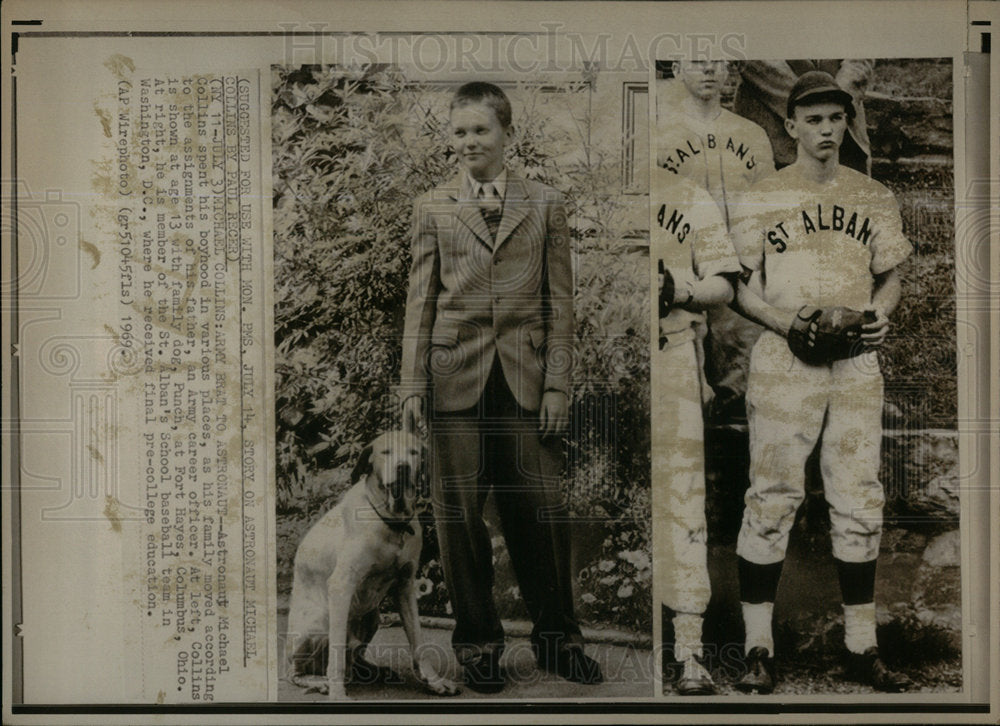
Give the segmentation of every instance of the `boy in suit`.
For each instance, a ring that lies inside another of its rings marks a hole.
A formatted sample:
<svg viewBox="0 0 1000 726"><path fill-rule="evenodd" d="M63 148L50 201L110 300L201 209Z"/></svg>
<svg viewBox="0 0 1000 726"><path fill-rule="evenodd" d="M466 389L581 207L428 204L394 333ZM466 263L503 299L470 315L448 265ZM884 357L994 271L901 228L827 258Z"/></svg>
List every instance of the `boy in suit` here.
<svg viewBox="0 0 1000 726"><path fill-rule="evenodd" d="M450 105L451 138L461 169L455 178L419 197L414 206L411 268L406 310L401 378L404 425L422 431L429 421L432 449L432 497L445 578L456 622L452 643L469 687L481 692L500 692L506 679L499 665L505 637L494 602L491 540L482 513L487 494L492 490L519 587L534 627L530 638L540 667L575 682L596 683L603 679L598 664L584 654L579 626L574 616L566 510L558 488L563 459L559 435L567 428L573 337L573 287L568 226L561 194L551 187L515 176L505 168L504 151L512 137L511 106L504 92L494 84L474 82L459 87Z"/></svg>

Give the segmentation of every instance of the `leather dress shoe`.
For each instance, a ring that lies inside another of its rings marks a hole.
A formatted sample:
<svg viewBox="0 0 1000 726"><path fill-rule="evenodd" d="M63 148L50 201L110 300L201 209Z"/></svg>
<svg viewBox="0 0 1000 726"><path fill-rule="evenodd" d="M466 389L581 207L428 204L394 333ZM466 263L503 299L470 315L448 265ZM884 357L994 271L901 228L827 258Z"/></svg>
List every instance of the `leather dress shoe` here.
<svg viewBox="0 0 1000 726"><path fill-rule="evenodd" d="M683 662L683 669L676 685L676 689L679 695L715 695L716 687L710 674L700 659L692 655Z"/></svg>
<svg viewBox="0 0 1000 726"><path fill-rule="evenodd" d="M497 649L480 655L464 665L465 683L472 689L478 692L490 694L499 692L505 687L505 674L500 665L501 652Z"/></svg>
<svg viewBox="0 0 1000 726"><path fill-rule="evenodd" d="M896 693L908 690L914 685L906 675L890 670L880 658L877 647L871 647L862 654L848 653L846 675L851 680L868 685L878 691Z"/></svg>
<svg viewBox="0 0 1000 726"><path fill-rule="evenodd" d="M745 672L735 684L736 688L741 691L747 693L770 694L774 689L776 681L774 663L766 648L758 646L751 649L744 660Z"/></svg>
<svg viewBox="0 0 1000 726"><path fill-rule="evenodd" d="M603 682L603 677L600 666L596 661L585 654L582 646L578 645L561 646L553 652L547 654L543 651L539 654L538 663L541 668L572 682L591 685Z"/></svg>

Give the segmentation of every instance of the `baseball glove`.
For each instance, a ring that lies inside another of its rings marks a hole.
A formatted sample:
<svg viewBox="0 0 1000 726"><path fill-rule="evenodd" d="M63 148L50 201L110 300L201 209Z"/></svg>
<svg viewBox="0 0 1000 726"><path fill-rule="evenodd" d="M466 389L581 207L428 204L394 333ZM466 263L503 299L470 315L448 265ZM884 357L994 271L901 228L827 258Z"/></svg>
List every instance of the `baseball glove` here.
<svg viewBox="0 0 1000 726"><path fill-rule="evenodd" d="M664 264L661 258L658 262L658 274L663 276L663 284L659 296L659 305L658 318L662 320L663 318L667 317L674 305L675 291L675 285L672 273Z"/></svg>
<svg viewBox="0 0 1000 726"><path fill-rule="evenodd" d="M875 311L859 311L845 307L819 308L807 305L800 309L787 334L788 347L802 361L811 365L819 365L855 356L864 351L861 341L862 325L876 320Z"/></svg>

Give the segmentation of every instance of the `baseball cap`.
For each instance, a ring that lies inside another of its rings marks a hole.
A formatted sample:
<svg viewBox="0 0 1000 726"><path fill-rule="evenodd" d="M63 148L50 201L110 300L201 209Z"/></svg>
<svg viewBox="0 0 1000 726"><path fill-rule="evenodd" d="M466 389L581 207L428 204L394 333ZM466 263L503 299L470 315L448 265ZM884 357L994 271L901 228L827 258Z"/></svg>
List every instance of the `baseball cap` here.
<svg viewBox="0 0 1000 726"><path fill-rule="evenodd" d="M800 76L790 91L787 102L786 114L788 118L792 118L795 106L804 105L805 100L814 97L823 97L843 104L849 117L853 117L855 113L853 102L853 97L839 86L833 76L823 71L809 71Z"/></svg>

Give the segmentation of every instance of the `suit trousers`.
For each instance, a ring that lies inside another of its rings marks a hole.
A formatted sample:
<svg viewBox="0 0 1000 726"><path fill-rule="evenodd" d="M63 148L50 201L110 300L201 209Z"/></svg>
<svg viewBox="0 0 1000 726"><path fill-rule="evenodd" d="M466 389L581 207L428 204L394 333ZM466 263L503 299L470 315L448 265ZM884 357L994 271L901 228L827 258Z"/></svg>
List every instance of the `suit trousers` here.
<svg viewBox="0 0 1000 726"><path fill-rule="evenodd" d="M562 441L557 437L540 440L538 413L520 408L510 390L497 357L477 406L456 412L432 412L431 420L433 459L432 498L443 568L456 624L452 641L459 663L467 663L482 654L503 648L504 633L493 596L494 572L491 538L483 516L484 505L492 490L504 537L523 600L534 626L531 637L533 645L550 653L564 644L582 642L579 626L574 616L567 509L558 484L563 465Z"/></svg>

